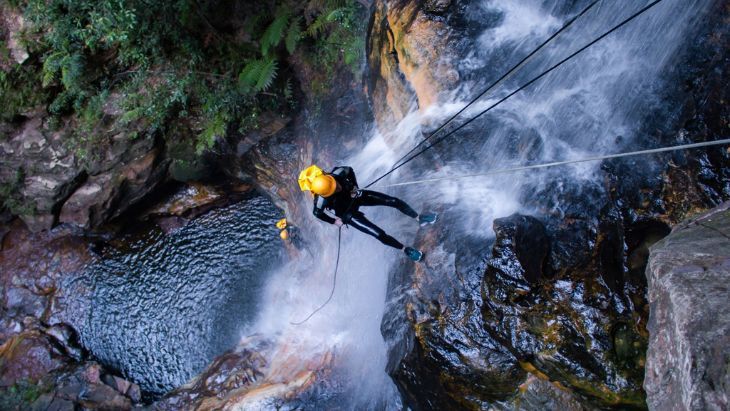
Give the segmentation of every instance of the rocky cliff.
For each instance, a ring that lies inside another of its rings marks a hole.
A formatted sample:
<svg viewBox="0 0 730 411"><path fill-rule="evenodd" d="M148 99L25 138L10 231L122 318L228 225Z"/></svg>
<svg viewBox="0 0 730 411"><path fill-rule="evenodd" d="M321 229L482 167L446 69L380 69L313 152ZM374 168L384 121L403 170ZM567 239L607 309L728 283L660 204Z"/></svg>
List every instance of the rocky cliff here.
<svg viewBox="0 0 730 411"><path fill-rule="evenodd" d="M579 407L607 409L664 409L642 389L651 329L647 329L650 309L644 272L650 248L689 213L715 206L729 195L727 175L730 152L722 148L656 159L657 168L642 168L652 162L608 161L601 166L603 183L596 186L566 189L566 181L550 184L541 192L525 193L525 200L537 213L499 218L494 223L495 242L488 245L449 230L460 222L446 218L430 231L419 233L417 244L430 252L423 263L413 270L403 266L391 273L388 289L389 302L381 330L390 347L388 369L408 405L415 409L483 409L505 403L514 408L526 391L527 382L537 378L564 395L560 407L570 408L573 400ZM411 53L407 46L440 31L440 41L447 42L462 9L452 7L446 17L430 13L426 5L384 1L377 4L376 20L371 37L371 71L376 80L370 91L375 106L386 106L392 95L410 92L426 103L436 85L423 86L397 58ZM726 18L717 16L712 30L682 64L679 77L696 85L671 98L678 98L683 108L677 127L667 131L658 139L668 145L685 138L702 140L721 138L729 115L722 103L728 91L720 77L728 68L714 51L727 46L728 33L721 22ZM441 63L414 51L420 59L419 70L430 70L434 82ZM430 27L424 35L412 22L430 20L418 28ZM382 28L410 27L396 35ZM648 176L658 171L661 177L638 178L644 169ZM557 203L568 207L560 213L551 212ZM529 145L522 146L523 158L530 158ZM386 126L393 118L375 115ZM389 15L388 10L409 10ZM719 14L727 11L717 5Z"/></svg>
<svg viewBox="0 0 730 411"><path fill-rule="evenodd" d="M652 247L646 274L650 309L648 327L649 337L644 385L650 410L723 410L729 407L730 373L726 365L730 363L730 324L727 280L730 275L730 203L725 203L708 212L692 218L674 227L670 234Z"/></svg>

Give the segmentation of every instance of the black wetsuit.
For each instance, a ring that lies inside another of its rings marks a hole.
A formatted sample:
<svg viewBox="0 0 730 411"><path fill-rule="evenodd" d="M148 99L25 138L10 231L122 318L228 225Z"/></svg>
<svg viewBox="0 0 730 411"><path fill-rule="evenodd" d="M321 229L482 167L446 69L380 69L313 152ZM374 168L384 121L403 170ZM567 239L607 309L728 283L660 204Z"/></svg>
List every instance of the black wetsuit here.
<svg viewBox="0 0 730 411"><path fill-rule="evenodd" d="M387 206L396 208L403 213L413 218L417 217L418 213L402 200L378 192L367 190L359 190L354 171L349 167L336 167L330 173L336 180L341 190L326 198L316 195L314 199L314 208L313 212L316 217L333 225L336 219L325 213L325 209L331 211L345 223L359 230L376 238L386 245L399 249L403 249L403 244L369 221L358 208L362 206Z"/></svg>

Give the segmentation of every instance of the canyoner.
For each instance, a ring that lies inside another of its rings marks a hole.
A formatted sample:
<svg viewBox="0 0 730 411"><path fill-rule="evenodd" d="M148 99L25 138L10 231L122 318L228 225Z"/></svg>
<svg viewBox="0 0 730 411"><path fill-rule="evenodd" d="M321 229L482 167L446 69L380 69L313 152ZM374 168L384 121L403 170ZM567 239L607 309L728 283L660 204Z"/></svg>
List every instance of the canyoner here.
<svg viewBox="0 0 730 411"><path fill-rule="evenodd" d="M346 225L351 226L364 233L374 237L387 246L403 251L412 260L418 263L423 257L423 252L413 247L406 246L369 220L360 209L360 207L379 206L391 207L416 220L422 225L433 224L437 218L437 214L428 212L419 214L403 200L376 191L360 189L353 169L346 166L339 166L326 173L316 165L311 165L300 173L298 181L301 190L311 192L314 197L314 204L313 213L319 220L339 226Z"/></svg>

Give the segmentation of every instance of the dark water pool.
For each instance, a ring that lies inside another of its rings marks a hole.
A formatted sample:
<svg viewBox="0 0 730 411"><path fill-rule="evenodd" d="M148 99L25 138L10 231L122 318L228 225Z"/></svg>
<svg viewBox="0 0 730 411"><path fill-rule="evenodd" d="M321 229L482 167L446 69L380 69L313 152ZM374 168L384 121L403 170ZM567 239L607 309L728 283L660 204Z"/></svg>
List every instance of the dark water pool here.
<svg viewBox="0 0 730 411"><path fill-rule="evenodd" d="M116 369L140 385L142 389L153 395L166 392L184 383L203 369L212 358L234 345L244 327L250 323L257 310L258 300L269 271L277 264L281 247L274 224L281 214L265 197L255 196L236 204L209 212L168 236L155 228L125 239L103 250L103 260L88 267L83 274L65 286L66 294L75 296L65 310L66 320L79 330L81 343L101 362Z"/></svg>

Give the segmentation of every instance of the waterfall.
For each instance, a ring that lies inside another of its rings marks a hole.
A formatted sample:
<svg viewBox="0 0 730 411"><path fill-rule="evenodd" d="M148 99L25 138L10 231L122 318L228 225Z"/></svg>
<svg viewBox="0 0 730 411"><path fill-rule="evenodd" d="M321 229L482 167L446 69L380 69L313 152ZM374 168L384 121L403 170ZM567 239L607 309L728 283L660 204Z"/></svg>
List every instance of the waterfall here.
<svg viewBox="0 0 730 411"><path fill-rule="evenodd" d="M668 99L680 86L672 83L673 66L713 1L666 0L526 90L518 94L424 156L388 177L383 183L416 176L425 178L481 172L531 162L564 160L650 147L652 130L670 128L677 110ZM331 303L300 327L289 322L301 320L326 299L331 287L337 247L337 228L311 218L300 223L316 226L312 247L273 274L258 321L248 332L270 335L283 347L280 353L296 352L294 363L306 368L309 360L332 352L340 383L340 394L352 409L400 408L397 391L385 372L386 345L380 333L389 272L399 266L413 264L400 253L355 230L343 228L337 287ZM413 109L393 130L381 130L373 124L368 144L336 164L319 164L325 168L341 164L352 165L362 186L390 168L396 159L409 150L429 132L589 3L527 0L470 2L462 11L472 36L458 40L462 52L444 52L461 75L460 85L438 104ZM444 213L458 216L454 231L485 238L490 237L492 220L518 211L531 212L529 198L551 184L584 191L588 204L592 193L601 191L597 164L580 164L554 169L494 177L474 181L442 182L421 186L385 190L405 200L419 211L432 207L443 207ZM630 0L602 1L503 85L464 113L464 119L482 110L650 2ZM412 244L419 226L393 209L363 209L368 217L404 243ZM561 216L572 206L556 201L552 211ZM304 196L300 208L311 209L311 198ZM657 171L649 160L641 172Z"/></svg>

